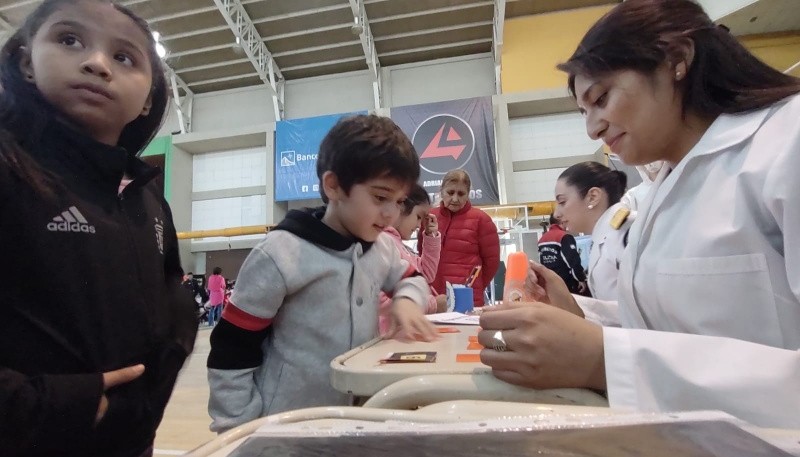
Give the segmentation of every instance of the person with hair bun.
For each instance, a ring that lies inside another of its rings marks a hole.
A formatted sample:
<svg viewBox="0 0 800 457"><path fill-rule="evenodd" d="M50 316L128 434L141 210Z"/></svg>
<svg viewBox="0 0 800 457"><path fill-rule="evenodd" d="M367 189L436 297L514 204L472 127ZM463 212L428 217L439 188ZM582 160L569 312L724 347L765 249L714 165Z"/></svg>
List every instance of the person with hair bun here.
<svg viewBox="0 0 800 457"><path fill-rule="evenodd" d="M630 212L620 201L626 189L627 177L623 172L610 169L601 163L588 161L568 167L558 178L555 189L556 209L553 215L569 233L592 235L592 246L589 259L589 273L587 277L588 284L592 297L604 300L616 301L617 297L617 276L620 258L625 246L625 237L633 219L628 217ZM578 298L578 305L584 303ZM584 309L585 314L591 311Z"/></svg>

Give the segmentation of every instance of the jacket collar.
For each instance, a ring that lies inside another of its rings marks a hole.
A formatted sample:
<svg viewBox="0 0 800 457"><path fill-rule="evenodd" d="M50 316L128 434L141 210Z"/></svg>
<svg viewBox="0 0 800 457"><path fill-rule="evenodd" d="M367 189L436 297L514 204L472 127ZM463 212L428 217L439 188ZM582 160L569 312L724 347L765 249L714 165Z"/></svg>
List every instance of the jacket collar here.
<svg viewBox="0 0 800 457"><path fill-rule="evenodd" d="M111 146L98 142L67 124L56 118L49 120L41 138L34 139L26 148L34 159L44 164L58 174L66 174L92 181L103 191L107 190L117 193L122 179L125 174L134 181L129 187L133 189L144 185L160 173L159 169L148 165L121 147Z"/></svg>
<svg viewBox="0 0 800 457"><path fill-rule="evenodd" d="M362 245L364 254L369 250L373 243L350 237L343 236L322 221L327 207L323 206L315 208L304 208L300 210L292 210L286 215L285 219L278 224L275 230L285 230L301 238L314 244L338 251L346 251L354 244L358 243Z"/></svg>
<svg viewBox="0 0 800 457"><path fill-rule="evenodd" d="M682 162L692 158L717 153L728 149L747 140L753 136L767 118L780 104L758 110L736 114L723 114L717 117L698 142L689 152Z"/></svg>

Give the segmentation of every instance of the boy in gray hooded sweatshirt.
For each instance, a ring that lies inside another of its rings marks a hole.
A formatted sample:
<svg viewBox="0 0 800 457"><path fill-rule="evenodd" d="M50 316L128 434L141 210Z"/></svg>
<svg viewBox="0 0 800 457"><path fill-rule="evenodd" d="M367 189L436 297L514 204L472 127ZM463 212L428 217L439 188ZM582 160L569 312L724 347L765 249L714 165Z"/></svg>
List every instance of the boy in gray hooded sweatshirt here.
<svg viewBox="0 0 800 457"><path fill-rule="evenodd" d="M349 404L349 396L333 389L330 384L330 360L378 335L378 295L381 290L393 296L394 333L401 329L409 337L430 341L436 338L435 328L423 317L430 290L426 282L400 255L384 231L400 214L407 192L419 177L418 157L409 139L390 119L373 115L360 115L340 120L323 139L317 161L321 197L327 206L314 209L294 210L251 251L241 268L234 293L211 337L211 350L208 360L210 392L209 412L212 419L211 430L221 432L260 417L283 411L308 407Z"/></svg>

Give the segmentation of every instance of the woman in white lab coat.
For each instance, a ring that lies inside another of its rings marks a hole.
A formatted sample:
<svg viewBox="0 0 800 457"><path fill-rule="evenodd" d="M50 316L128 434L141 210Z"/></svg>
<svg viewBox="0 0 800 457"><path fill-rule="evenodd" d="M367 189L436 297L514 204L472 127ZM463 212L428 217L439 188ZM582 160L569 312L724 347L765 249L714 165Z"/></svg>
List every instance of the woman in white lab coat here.
<svg viewBox="0 0 800 457"><path fill-rule="evenodd" d="M607 390L610 406L645 411L722 410L759 426L800 428L800 179L800 81L772 69L756 59L723 28L716 26L695 2L688 0L629 0L618 5L589 30L571 59L559 67L569 74L569 86L585 116L589 136L602 139L629 165L666 161L631 230L619 277L619 317L622 328L601 327L587 320L556 279L539 268L536 287L545 302L509 306L482 314L479 340L486 348L480 356L501 380L536 388L585 387Z"/></svg>
<svg viewBox="0 0 800 457"><path fill-rule="evenodd" d="M617 279L620 257L624 251L626 234L632 220L629 216L630 211L619 201L626 190L627 177L623 172L612 170L600 163L591 161L574 164L561 173L556 183L555 190L556 207L553 215L569 233L592 235L592 246L590 251L587 280L592 297L602 300L617 302ZM589 319L602 322L603 310L594 311L596 301L575 297ZM596 319L592 319L592 315L601 315Z"/></svg>

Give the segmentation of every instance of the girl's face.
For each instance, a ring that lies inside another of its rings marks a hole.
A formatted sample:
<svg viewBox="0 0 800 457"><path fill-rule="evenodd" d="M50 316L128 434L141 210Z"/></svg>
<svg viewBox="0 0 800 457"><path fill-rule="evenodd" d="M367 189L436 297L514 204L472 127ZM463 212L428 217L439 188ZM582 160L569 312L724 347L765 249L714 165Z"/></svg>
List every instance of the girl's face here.
<svg viewBox="0 0 800 457"><path fill-rule="evenodd" d="M22 74L30 83L35 84L44 97L96 140L111 145L116 145L125 126L138 117L148 113L151 105L152 67L149 57L150 39L133 20L110 4L82 0L56 10L42 25L33 38L21 63Z"/></svg>
<svg viewBox="0 0 800 457"><path fill-rule="evenodd" d="M469 188L465 183L450 181L441 189L441 196L444 206L449 210L454 213L462 209L466 204L469 199Z"/></svg>
<svg viewBox="0 0 800 457"><path fill-rule="evenodd" d="M586 234L591 234L597 219L597 215L603 212L606 208L593 208L591 211L588 207L591 199L589 192L584 198L581 198L577 188L569 184L563 179L557 180L555 190L556 208L554 212L554 217L559 220L559 224L565 230L575 234L581 233Z"/></svg>
<svg viewBox="0 0 800 457"><path fill-rule="evenodd" d="M426 204L421 204L414 207L410 214L406 215L401 215L394 226L398 231L402 239L406 240L410 239L415 230L420 227L422 222L427 216L430 210L430 205Z"/></svg>

